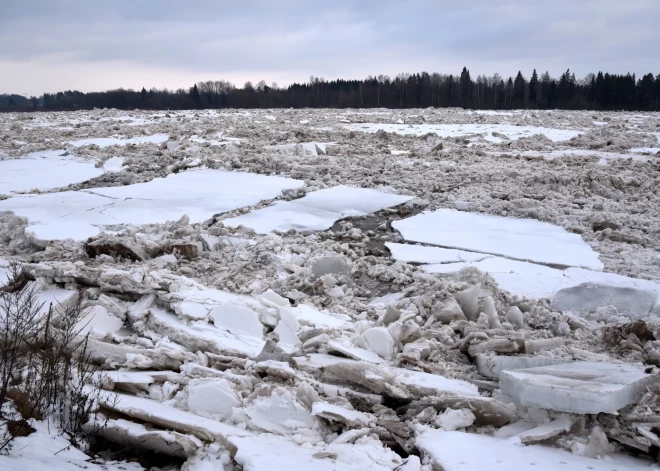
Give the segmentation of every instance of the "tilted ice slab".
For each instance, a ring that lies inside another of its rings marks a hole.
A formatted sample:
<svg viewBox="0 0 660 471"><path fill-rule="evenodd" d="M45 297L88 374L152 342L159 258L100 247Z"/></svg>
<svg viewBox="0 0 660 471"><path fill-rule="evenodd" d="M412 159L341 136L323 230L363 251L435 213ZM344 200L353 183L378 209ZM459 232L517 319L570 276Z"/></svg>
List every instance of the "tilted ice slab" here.
<svg viewBox="0 0 660 471"><path fill-rule="evenodd" d="M585 282L575 286L560 289L552 297L552 309L560 311L571 311L583 313L588 313L604 306L614 306L619 313L631 315L635 317L644 317L648 315L660 315L660 286L644 280L636 280L643 286L645 285L651 289L641 289L636 286L620 286L595 282Z"/></svg>
<svg viewBox="0 0 660 471"><path fill-rule="evenodd" d="M521 297L537 299L544 298L553 299L553 305L557 310L585 312L609 305L615 305L621 314L625 314L633 318L646 317L660 304L660 284L651 281L573 267L562 270L535 263L525 262L460 250L402 244L386 243L394 259L410 263L419 263L425 271L438 274L454 274L467 267L473 267L489 274L496 280L501 288Z"/></svg>
<svg viewBox="0 0 660 471"><path fill-rule="evenodd" d="M100 233L99 226L125 224L145 224L162 223L179 219L186 214L192 223L202 222L216 214L255 204L262 200L276 197L282 190L300 187L305 182L274 176L267 176L247 173L205 169L184 172L133 185L37 195L24 195L0 201L0 211L7 210L28 218L30 225L28 229L39 240L60 240L65 239L84 240Z"/></svg>
<svg viewBox="0 0 660 471"><path fill-rule="evenodd" d="M500 375L500 385L503 392L511 396L522 405L564 412L583 414L597 414L602 412L614 414L620 409L639 400L646 390L647 386L660 381L660 376L646 374L644 369L628 364L621 364L586 362L569 363L517 370L503 371Z"/></svg>
<svg viewBox="0 0 660 471"><path fill-rule="evenodd" d="M497 143L503 140L491 134L495 132L503 135L512 140L540 134L555 142L566 141L583 133L579 131L529 126L518 126L505 124L411 124L356 123L346 126L349 130L374 133L380 130L396 134L420 136L430 133L443 137L458 137L476 134L487 134L486 139Z"/></svg>
<svg viewBox="0 0 660 471"><path fill-rule="evenodd" d="M422 214L392 223L393 227L399 231L406 240L506 257L513 259L562 266L577 266L599 270L604 267L597 254L579 235L570 233L558 226L536 220L511 218L444 209L440 209L434 212Z"/></svg>
<svg viewBox="0 0 660 471"><path fill-rule="evenodd" d="M431 461L434 469L441 469L445 471L481 471L485 470L504 471L555 471L563 469L573 471L634 471L649 470L650 463L642 460L620 455L609 456L602 459L595 459L576 455L563 450L538 445L521 446L514 441L495 438L489 436L458 432L450 432L428 428L416 437L416 445Z"/></svg>
<svg viewBox="0 0 660 471"><path fill-rule="evenodd" d="M66 151L46 151L32 153L20 159L6 160L0 160L0 194L6 194L25 192L36 190L44 191L67 186L71 184L85 181L99 176L104 173L104 169L96 168L94 161L88 161L72 155L63 155Z"/></svg>
<svg viewBox="0 0 660 471"><path fill-rule="evenodd" d="M67 143L75 147L80 147L90 145L96 145L99 147L103 148L115 145L122 146L130 144L147 144L145 143L159 144L167 141L170 137L166 134L153 134L155 135L143 136L139 136L131 138L126 138L119 136L114 136L106 138L92 138L73 141Z"/></svg>
<svg viewBox="0 0 660 471"><path fill-rule="evenodd" d="M422 396L454 395L464 397L479 397L478 387L464 380L448 378L440 375L411 370L397 367L389 367L383 364L378 364L378 369L407 387L413 392ZM341 364L348 365L359 365L364 364L357 360L326 354L313 353L302 357L293 358L299 368L305 371L312 372L320 370L328 366Z"/></svg>
<svg viewBox="0 0 660 471"><path fill-rule="evenodd" d="M237 217L224 220L223 223L231 227L237 227L241 225L254 229L256 233L264 234L276 230L284 232L290 229L301 231L325 230L331 227L337 220L347 217L362 216L385 208L402 204L414 198L413 196L397 195L366 188L358 188L342 185L312 192L297 200L288 202L280 201L271 206L248 213Z"/></svg>
<svg viewBox="0 0 660 471"><path fill-rule="evenodd" d="M164 404L153 400L124 394L109 393L104 391L99 391L99 402L102 407L151 424L183 433L189 433L202 440L209 441L218 441L224 444L230 436L243 437L251 436L252 433L234 426L196 415Z"/></svg>

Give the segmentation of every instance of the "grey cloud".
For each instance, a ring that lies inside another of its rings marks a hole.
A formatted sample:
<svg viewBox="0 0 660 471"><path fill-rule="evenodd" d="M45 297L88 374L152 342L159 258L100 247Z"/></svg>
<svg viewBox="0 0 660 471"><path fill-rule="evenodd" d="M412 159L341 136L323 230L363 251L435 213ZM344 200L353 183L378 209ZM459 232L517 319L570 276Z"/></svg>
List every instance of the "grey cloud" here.
<svg viewBox="0 0 660 471"><path fill-rule="evenodd" d="M654 23L660 15L660 3L654 0L556 0L552 2L533 2L522 0L417 0L401 1L377 0L323 2L298 0L270 1L157 0L98 2L75 0L26 0L9 4L0 16L0 61L69 61L98 67L111 61L212 75L221 79L222 73L245 74L260 72L275 76L300 74L299 81L311 75L323 75L327 77L359 77L365 74L428 71L456 73L461 65L466 65L475 73L511 75L521 68L528 77L533 67L555 73L570 67L580 76L593 71L657 73L659 31Z"/></svg>

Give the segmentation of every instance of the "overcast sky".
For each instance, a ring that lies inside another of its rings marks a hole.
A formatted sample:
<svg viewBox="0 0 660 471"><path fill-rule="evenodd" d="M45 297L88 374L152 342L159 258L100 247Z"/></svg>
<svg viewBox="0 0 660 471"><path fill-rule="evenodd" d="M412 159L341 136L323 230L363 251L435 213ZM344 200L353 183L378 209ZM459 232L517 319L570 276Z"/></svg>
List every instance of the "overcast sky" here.
<svg viewBox="0 0 660 471"><path fill-rule="evenodd" d="M223 0L0 0L0 93L38 94L68 89L95 91L113 88L188 87L197 81L226 79L240 86L247 80L284 84L307 81L311 75L329 78L364 78L369 75L421 72L459 73L465 64L473 75L499 73L506 76L522 71L528 79L534 68L557 75L569 68L579 77L600 70L617 73L660 74L660 0L322 0L227 1Z"/></svg>

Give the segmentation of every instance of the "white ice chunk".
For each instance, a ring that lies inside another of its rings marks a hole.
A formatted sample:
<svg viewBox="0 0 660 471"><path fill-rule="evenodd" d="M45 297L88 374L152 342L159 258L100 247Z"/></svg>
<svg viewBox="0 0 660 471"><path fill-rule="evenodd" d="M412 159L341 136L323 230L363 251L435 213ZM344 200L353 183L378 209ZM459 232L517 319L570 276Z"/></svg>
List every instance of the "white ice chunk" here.
<svg viewBox="0 0 660 471"><path fill-rule="evenodd" d="M79 292L74 290L61 289L51 289L37 292L36 294L38 303L42 306L40 314L45 315L51 306L55 314L60 315L65 314L67 310L73 307L79 301Z"/></svg>
<svg viewBox="0 0 660 471"><path fill-rule="evenodd" d="M338 352L346 356L355 360L364 361L371 363L382 363L383 359L375 352L355 346L349 346L335 340L331 340L327 345L329 350Z"/></svg>
<svg viewBox="0 0 660 471"><path fill-rule="evenodd" d="M310 156L316 156L325 154L326 150L326 143L309 142L305 143L293 143L274 145L264 146L264 149L274 151L287 155Z"/></svg>
<svg viewBox="0 0 660 471"><path fill-rule="evenodd" d="M254 311L246 307L229 304L222 304L213 308L209 315L213 320L216 327L238 335L245 335L261 339L263 336L263 326L259 320L258 314Z"/></svg>
<svg viewBox="0 0 660 471"><path fill-rule="evenodd" d="M435 424L441 428L448 431L454 431L458 429L467 427L472 425L476 419L475 415L468 409L464 409L456 410L448 408L436 419Z"/></svg>
<svg viewBox="0 0 660 471"><path fill-rule="evenodd" d="M292 392L282 387L274 390L271 396L261 397L256 398L252 404L241 409L235 409L233 417L237 420L243 415L247 416L250 428L260 431L283 435L290 434L301 428L306 429L313 429L317 424L317 419L310 414L297 400Z"/></svg>
<svg viewBox="0 0 660 471"><path fill-rule="evenodd" d="M330 313L326 311L320 311L308 305L301 304L293 308L291 308L298 321L304 324L320 328L339 328L352 321L350 317L346 314Z"/></svg>
<svg viewBox="0 0 660 471"><path fill-rule="evenodd" d="M500 373L500 383L502 391L512 397L521 404L526 406L580 414L597 414L603 412L614 414L620 409L639 400L649 385L660 381L660 376L646 374L644 369L628 364L622 364L587 362L574 362L563 364L518 370L504 371Z"/></svg>
<svg viewBox="0 0 660 471"><path fill-rule="evenodd" d="M124 158L120 157L112 157L104 163L103 168L107 172L121 172L124 168L123 163L124 165Z"/></svg>
<svg viewBox="0 0 660 471"><path fill-rule="evenodd" d="M440 375L427 373L420 371L415 371L402 368L390 368L386 370L394 375L395 379L410 389L413 393L423 396L440 396L445 393L449 393L464 396L479 396L478 387L466 381L455 379L447 378Z"/></svg>
<svg viewBox="0 0 660 471"><path fill-rule="evenodd" d="M364 413L358 411L345 409L336 405L330 404L323 402L315 402L312 407L312 415L321 417L334 422L340 422L353 427L363 427L372 425L376 420L373 415Z"/></svg>
<svg viewBox="0 0 660 471"><path fill-rule="evenodd" d="M514 471L554 471L561 469L577 471L640 471L649 469L649 462L625 456L617 455L600 460L578 456L566 451L537 445L519 446L515 442L482 435L427 429L417 437L416 444L431 460L434 469L441 469L445 471L482 471L486 469Z"/></svg>
<svg viewBox="0 0 660 471"><path fill-rule="evenodd" d="M547 440L570 430L574 422L568 417L562 417L520 433L517 436L520 440L524 444L537 442Z"/></svg>
<svg viewBox="0 0 660 471"><path fill-rule="evenodd" d="M368 348L377 354L382 358L389 361L392 358L394 346L394 340L388 329L384 327L373 327L364 332L362 335L368 346Z"/></svg>
<svg viewBox="0 0 660 471"><path fill-rule="evenodd" d="M290 229L302 231L324 230L330 228L338 219L355 216L362 216L389 207L398 205L413 199L413 197L384 193L373 189L349 187L341 185L335 187L311 192L304 197L294 201L278 201L272 206L257 210L237 217L224 220L224 224L234 228L242 225L254 229L256 233L264 234L274 230L285 232Z"/></svg>
<svg viewBox="0 0 660 471"><path fill-rule="evenodd" d="M188 408L195 414L219 420L225 419L231 416L234 407L239 407L241 403L239 398L233 387L224 379L220 378L211 380L194 380L189 383L187 387L188 393Z"/></svg>
<svg viewBox="0 0 660 471"><path fill-rule="evenodd" d="M510 218L444 209L440 209L432 213L422 214L394 222L393 227L401 232L404 238L412 241L502 256L518 260L564 266L579 266L599 270L604 267L597 254L579 235L570 233L561 227L535 220Z"/></svg>
<svg viewBox="0 0 660 471"><path fill-rule="evenodd" d="M103 306L97 305L88 310L84 316L76 325L75 329L83 336L89 334L95 337L102 338L107 335L117 333L123 326L123 321L115 316L109 313Z"/></svg>

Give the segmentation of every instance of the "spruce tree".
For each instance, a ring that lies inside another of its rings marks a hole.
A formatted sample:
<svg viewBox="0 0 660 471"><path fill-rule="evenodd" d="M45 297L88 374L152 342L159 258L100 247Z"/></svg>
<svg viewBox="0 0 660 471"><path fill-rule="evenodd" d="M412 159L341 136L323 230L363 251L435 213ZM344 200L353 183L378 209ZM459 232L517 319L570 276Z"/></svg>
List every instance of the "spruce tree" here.
<svg viewBox="0 0 660 471"><path fill-rule="evenodd" d="M525 95L525 90L526 82L520 71L519 71L515 79L514 84L514 99L516 106L522 106L524 101Z"/></svg>
<svg viewBox="0 0 660 471"><path fill-rule="evenodd" d="M190 95L192 100L198 105L199 105L200 101L200 94L196 83L191 89Z"/></svg>
<svg viewBox="0 0 660 471"><path fill-rule="evenodd" d="M539 81L536 69L534 69L532 76L529 83L529 99L532 104L536 105L538 98L538 89Z"/></svg>
<svg viewBox="0 0 660 471"><path fill-rule="evenodd" d="M470 99L472 84L469 71L466 67L464 67L460 77L460 83L462 102L462 107L469 107L469 103Z"/></svg>

